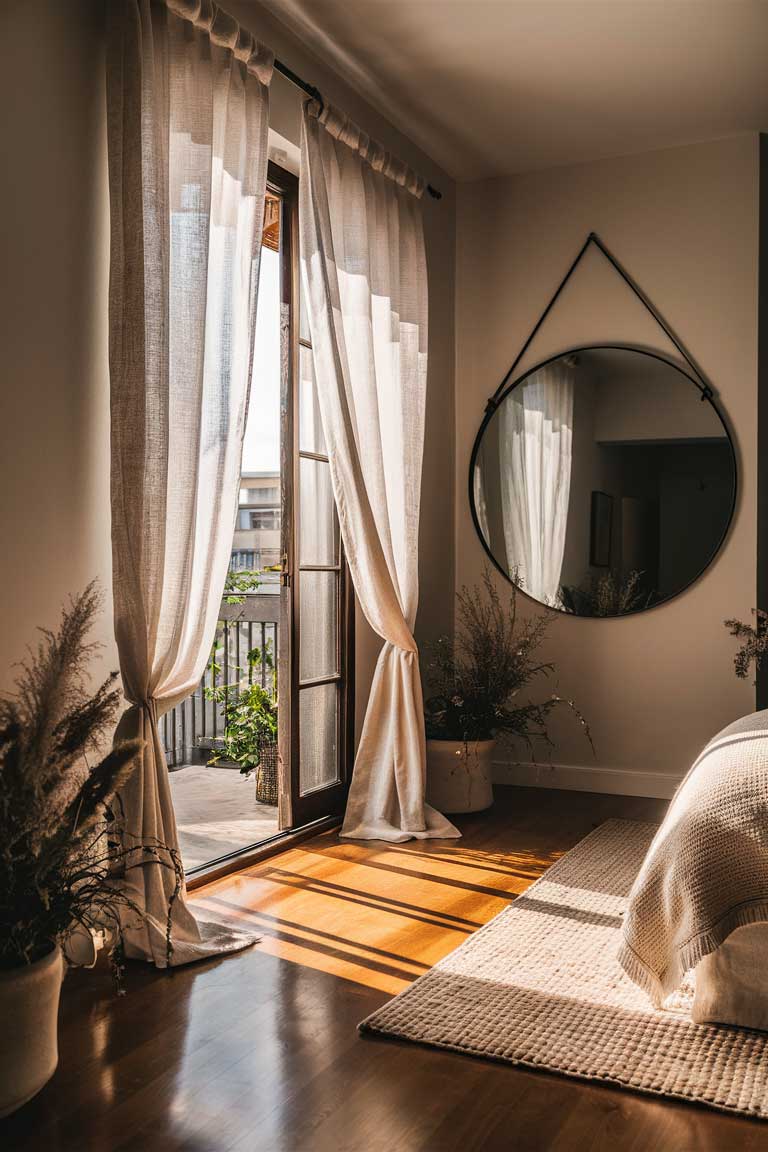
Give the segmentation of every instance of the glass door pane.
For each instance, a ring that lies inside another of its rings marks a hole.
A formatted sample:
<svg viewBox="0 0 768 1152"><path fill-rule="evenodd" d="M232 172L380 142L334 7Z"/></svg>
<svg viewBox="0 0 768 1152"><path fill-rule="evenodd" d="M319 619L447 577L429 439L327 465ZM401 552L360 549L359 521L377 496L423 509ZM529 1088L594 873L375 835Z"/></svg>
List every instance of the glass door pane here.
<svg viewBox="0 0 768 1152"><path fill-rule="evenodd" d="M300 574L300 684L339 675L338 651L338 572L331 571L302 570Z"/></svg>
<svg viewBox="0 0 768 1152"><path fill-rule="evenodd" d="M331 484L329 464L321 459L301 457L300 462L299 477L300 499L300 553L302 565L337 566L339 561L339 532Z"/></svg>
<svg viewBox="0 0 768 1152"><path fill-rule="evenodd" d="M299 562L298 585L299 619L299 791L300 797L337 783L340 778L339 743L341 666L340 657L339 609L341 581L339 534L327 455L299 449ZM318 410L314 398L305 391L298 399Z"/></svg>
<svg viewBox="0 0 768 1152"><path fill-rule="evenodd" d="M300 696L300 792L302 796L337 782L339 778L338 751L338 685L333 682L303 689Z"/></svg>
<svg viewBox="0 0 768 1152"><path fill-rule="evenodd" d="M295 687L297 696L296 739L298 750L298 772L294 780L292 800L294 815L305 821L342 810L346 792L346 764L349 749L348 716L349 587L341 547L339 527L333 495L329 461L321 421L308 327L303 308L297 362L297 385L294 392L297 414L295 486L294 495L297 521L294 590L294 613Z"/></svg>

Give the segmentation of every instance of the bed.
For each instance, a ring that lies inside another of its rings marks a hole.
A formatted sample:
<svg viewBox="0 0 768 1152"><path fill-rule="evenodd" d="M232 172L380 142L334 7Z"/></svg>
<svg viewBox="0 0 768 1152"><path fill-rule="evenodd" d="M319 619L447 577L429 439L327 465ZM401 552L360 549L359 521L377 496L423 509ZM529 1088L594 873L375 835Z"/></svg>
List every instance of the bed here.
<svg viewBox="0 0 768 1152"><path fill-rule="evenodd" d="M688 971L696 970L692 1019L768 1030L768 863L768 709L740 719L723 730L704 749L681 784L652 843L630 895L625 915L619 959L626 972L659 1006L678 991Z"/></svg>
<svg viewBox="0 0 768 1152"><path fill-rule="evenodd" d="M698 1023L722 1023L768 1031L768 924L758 923L736 930L714 951L701 960L695 971L695 989L691 1013L693 1020Z"/></svg>

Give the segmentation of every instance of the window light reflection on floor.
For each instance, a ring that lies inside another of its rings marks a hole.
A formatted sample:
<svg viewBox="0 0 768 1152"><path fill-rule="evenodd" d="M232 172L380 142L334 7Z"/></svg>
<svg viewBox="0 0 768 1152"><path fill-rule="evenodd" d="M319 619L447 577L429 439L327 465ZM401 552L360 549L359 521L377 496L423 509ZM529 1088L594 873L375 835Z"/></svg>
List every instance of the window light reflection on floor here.
<svg viewBox="0 0 768 1152"><path fill-rule="evenodd" d="M306 849L299 848L195 892L196 909L243 922L263 933L256 948L271 955L392 994L400 991L510 903L554 862L555 856L524 852L505 854L431 845L426 850L400 845L359 844L341 840L332 832Z"/></svg>

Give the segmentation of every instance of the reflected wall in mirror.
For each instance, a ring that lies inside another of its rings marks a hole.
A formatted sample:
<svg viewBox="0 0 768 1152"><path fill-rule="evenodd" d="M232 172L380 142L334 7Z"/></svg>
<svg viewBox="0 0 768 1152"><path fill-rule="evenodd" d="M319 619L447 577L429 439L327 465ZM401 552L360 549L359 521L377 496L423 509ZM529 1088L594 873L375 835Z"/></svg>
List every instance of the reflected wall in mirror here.
<svg viewBox="0 0 768 1152"><path fill-rule="evenodd" d="M736 500L736 458L726 426L716 407L692 376L657 354L624 347L578 348L540 365L510 386L484 421L474 446L470 475L470 496L476 528L495 566L533 598L550 607L579 616L617 616L648 609L678 594L695 580L712 561L727 532Z"/></svg>

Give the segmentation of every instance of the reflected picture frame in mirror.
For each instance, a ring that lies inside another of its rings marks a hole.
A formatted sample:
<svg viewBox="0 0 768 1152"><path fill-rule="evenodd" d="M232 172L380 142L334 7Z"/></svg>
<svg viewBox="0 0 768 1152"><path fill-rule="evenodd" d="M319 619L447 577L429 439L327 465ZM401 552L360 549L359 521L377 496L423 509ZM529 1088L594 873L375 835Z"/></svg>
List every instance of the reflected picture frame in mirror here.
<svg viewBox="0 0 768 1152"><path fill-rule="evenodd" d="M471 453L468 492L473 524L487 556L497 570L534 601L567 615L610 618L651 610L682 594L702 577L724 545L733 521L738 495L737 455L731 431L710 385L662 353L639 346L611 343L574 346L534 365L505 385L488 405ZM499 492L488 486L498 474Z"/></svg>

